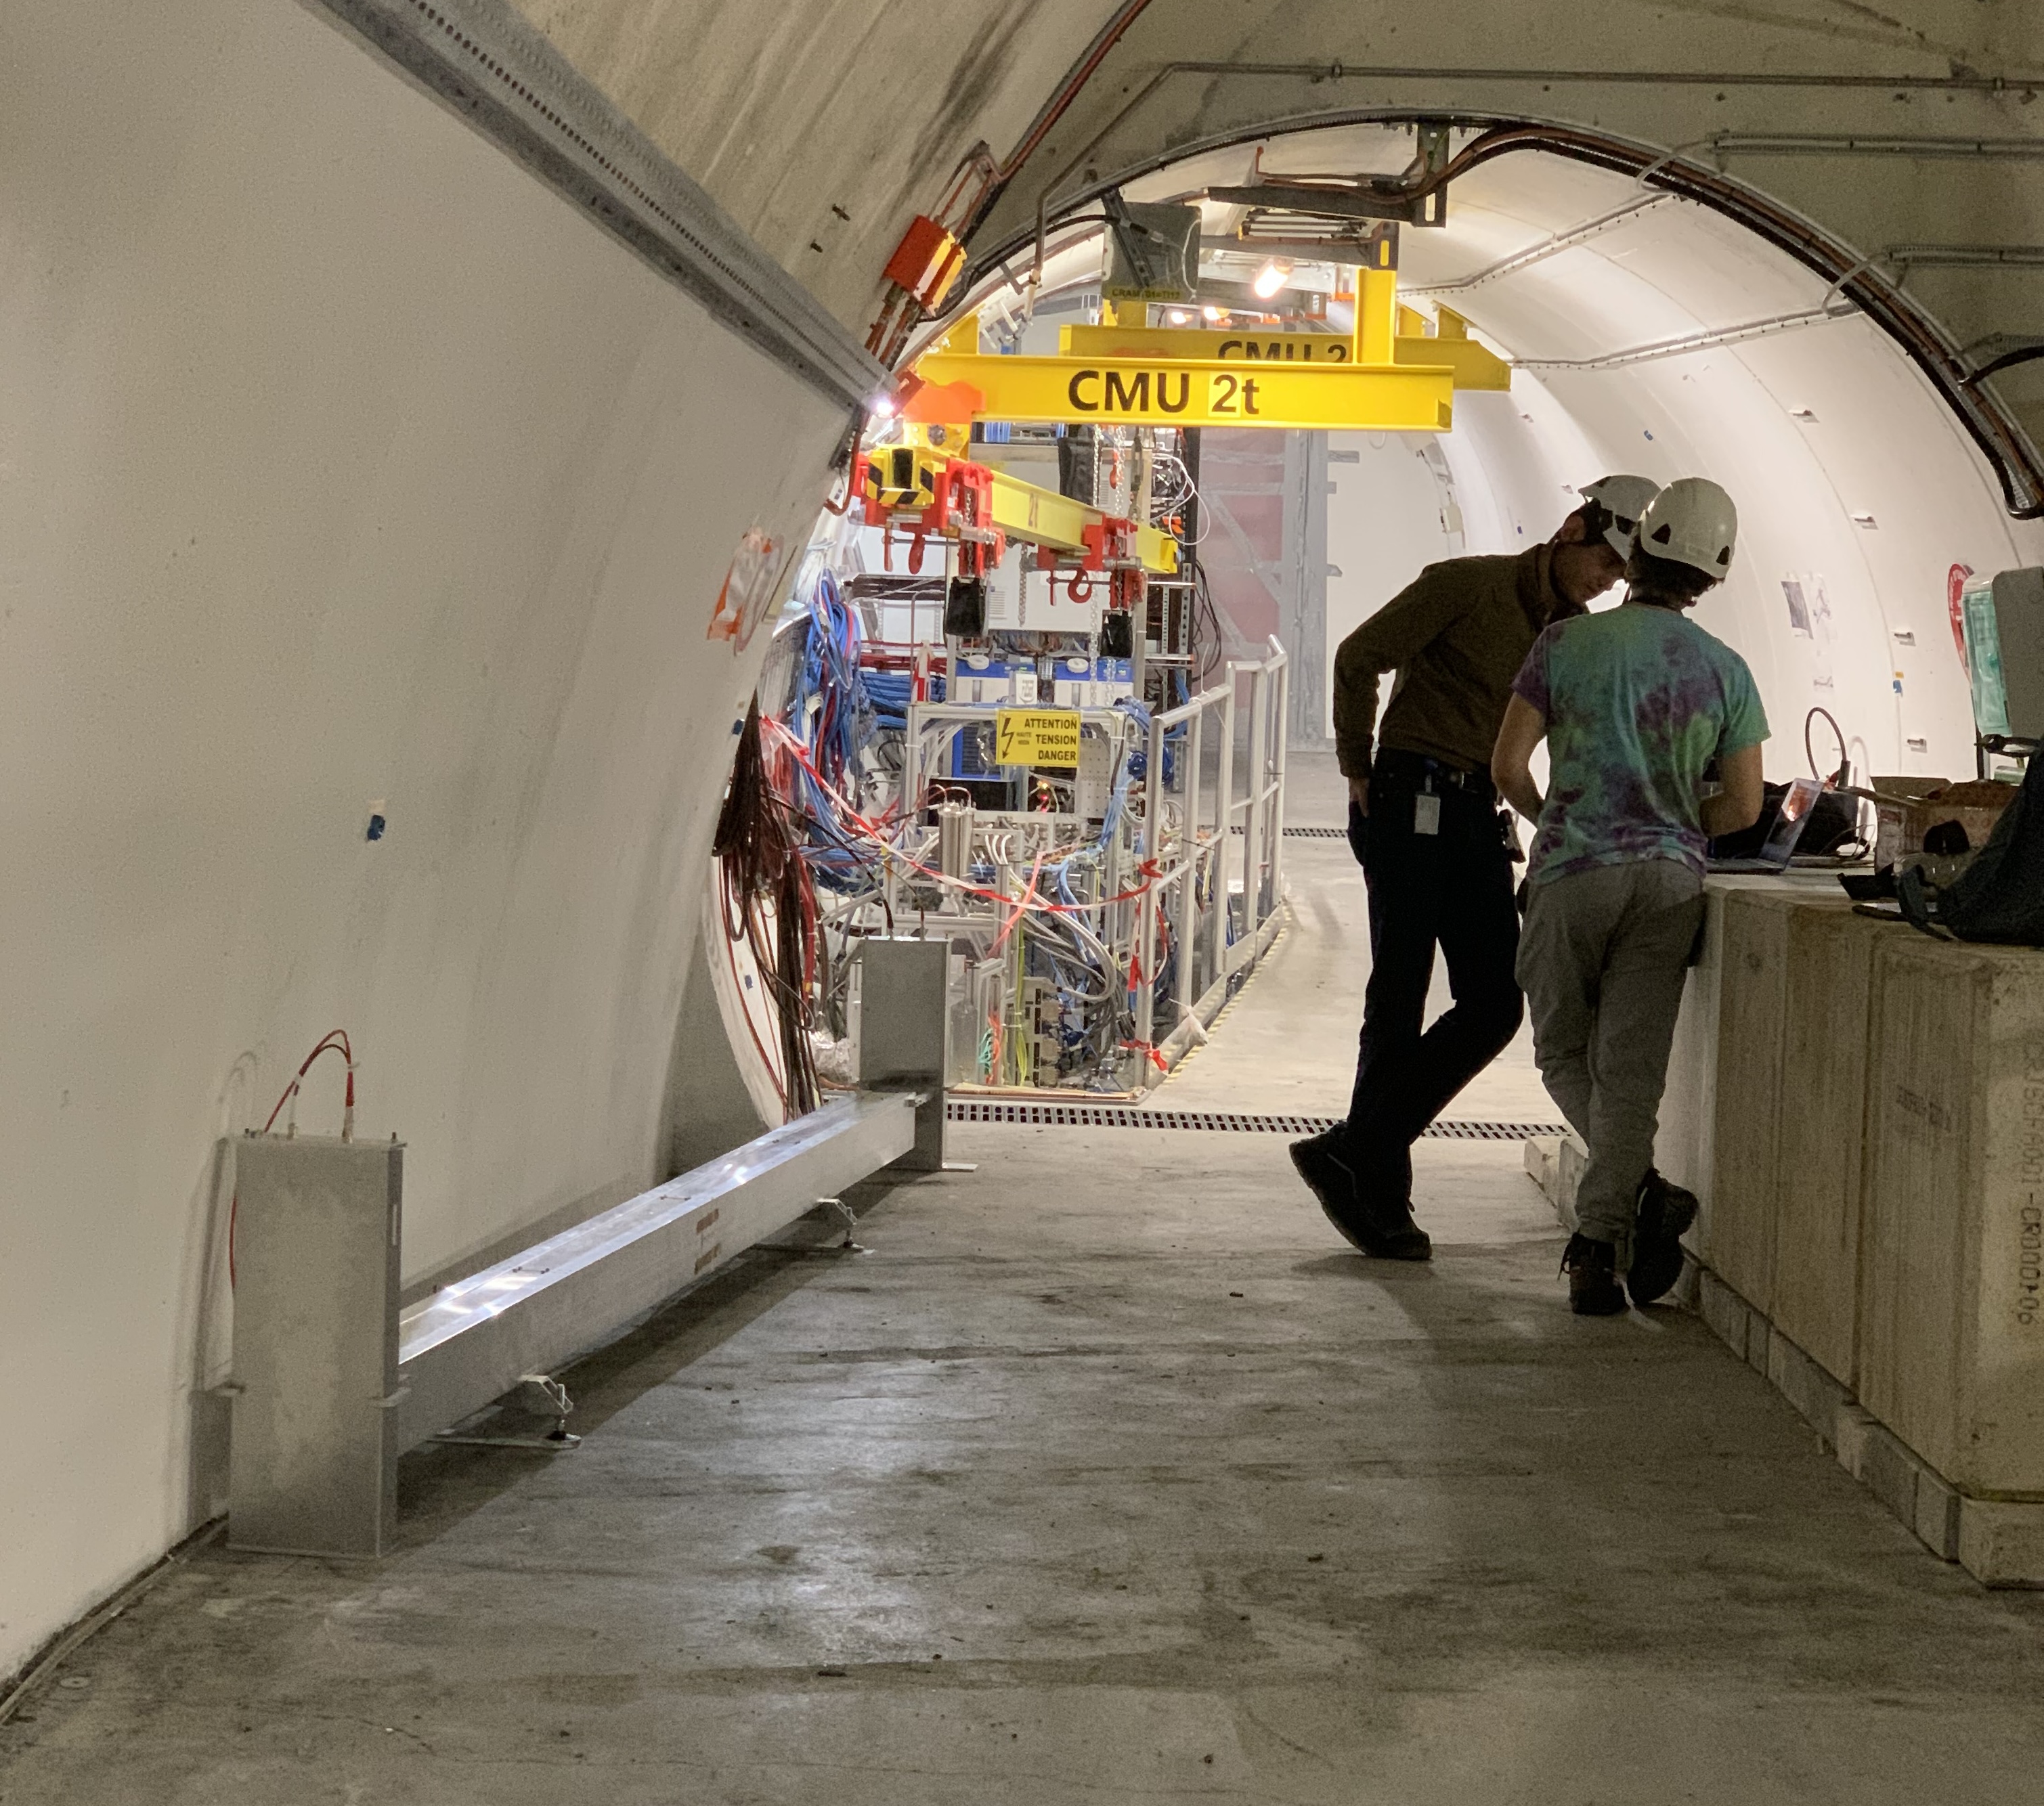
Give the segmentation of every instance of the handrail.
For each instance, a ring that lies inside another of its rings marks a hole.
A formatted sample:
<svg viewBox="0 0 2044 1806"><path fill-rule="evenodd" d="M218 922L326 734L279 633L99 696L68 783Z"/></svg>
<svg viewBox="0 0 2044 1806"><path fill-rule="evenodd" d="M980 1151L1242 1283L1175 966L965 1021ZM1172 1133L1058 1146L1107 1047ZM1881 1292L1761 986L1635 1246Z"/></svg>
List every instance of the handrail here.
<svg viewBox="0 0 2044 1806"><path fill-rule="evenodd" d="M1273 635L1263 659L1228 661L1221 682L1151 719L1144 792L1154 873L1140 903L1136 931L1139 955L1146 978L1135 998L1136 1039L1147 1048L1155 1040L1155 983L1159 913L1172 887L1176 886L1176 962L1170 1001L1181 1022L1193 1011L1193 1001L1236 965L1224 953L1231 941L1229 865L1231 825L1245 814L1243 938L1257 943L1258 921L1281 893L1281 843L1270 829L1281 823L1282 746L1289 654ZM1163 754L1166 735L1181 727L1186 730L1178 761L1181 817L1171 857L1166 857L1161 811L1164 798ZM1250 682L1251 769L1242 796L1235 797L1235 720L1243 679ZM1210 713L1219 713L1221 747L1210 833L1205 822L1203 727ZM1204 950L1197 944L1197 877L1204 868L1208 876L1208 922ZM1195 965L1204 964L1207 983L1196 984Z"/></svg>

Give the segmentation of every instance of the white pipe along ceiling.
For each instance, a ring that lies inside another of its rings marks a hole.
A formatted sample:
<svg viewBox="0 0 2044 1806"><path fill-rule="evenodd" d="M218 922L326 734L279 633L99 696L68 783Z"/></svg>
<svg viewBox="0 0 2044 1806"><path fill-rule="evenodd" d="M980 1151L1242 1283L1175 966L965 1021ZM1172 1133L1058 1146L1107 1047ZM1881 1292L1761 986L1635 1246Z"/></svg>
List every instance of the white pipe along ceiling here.
<svg viewBox="0 0 2044 1806"><path fill-rule="evenodd" d="M1438 444L1354 435L1331 516L1330 641L1431 556L1513 547L1553 530L1577 485L1608 468L1719 479L1742 508L1739 564L1702 616L1753 662L1777 729L1769 771L1800 769L1803 711L1828 707L1869 770L1968 774L1971 731L1946 610L1948 573L2044 560L2044 360L2020 360L2044 336L2044 13L2027 0L1781 0L1762 15L1714 3L1397 6L1314 0L999 0L978 9L905 9L868 0L774 8L679 0L188 0L176 9L74 0L7 9L0 33L0 741L10 859L0 884L0 1360L52 1400L17 1417L0 1490L0 1678L221 1508L229 1313L224 1140L258 1127L309 1048L344 1026L358 1060L359 1134L406 1141L405 1280L415 1286L663 1179L732 1075L690 993L713 820L767 636L717 608L747 532L784 555L806 534L857 411L884 385L883 270L913 216L958 208L976 293L1028 270L1035 237L1114 187L1160 199L1267 174L1401 169L1422 121L1451 127L1447 227L1404 231L1402 275L1415 307L1450 306L1520 367L1510 394L1465 394ZM338 1072L313 1068L298 1114L321 1133L340 1112Z"/></svg>

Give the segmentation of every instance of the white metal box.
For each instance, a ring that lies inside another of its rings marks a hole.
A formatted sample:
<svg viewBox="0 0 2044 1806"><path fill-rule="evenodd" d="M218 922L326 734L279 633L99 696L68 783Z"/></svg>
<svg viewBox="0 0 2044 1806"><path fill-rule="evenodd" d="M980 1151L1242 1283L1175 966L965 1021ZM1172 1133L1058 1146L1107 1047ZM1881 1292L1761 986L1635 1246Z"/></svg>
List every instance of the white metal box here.
<svg viewBox="0 0 2044 1806"><path fill-rule="evenodd" d="M916 1170L941 1169L944 1158L945 1087L950 1064L951 949L948 939L902 936L866 938L859 943L859 1083L873 1090L916 1090L924 1095L916 1112L916 1147L896 1164Z"/></svg>
<svg viewBox="0 0 2044 1806"><path fill-rule="evenodd" d="M392 1413L399 1400L398 1336L403 1147L397 1143L361 1143L308 1137L257 1136L234 1143L236 1270L229 1543L236 1549L375 1557L386 1547L394 1525L397 1445Z"/></svg>

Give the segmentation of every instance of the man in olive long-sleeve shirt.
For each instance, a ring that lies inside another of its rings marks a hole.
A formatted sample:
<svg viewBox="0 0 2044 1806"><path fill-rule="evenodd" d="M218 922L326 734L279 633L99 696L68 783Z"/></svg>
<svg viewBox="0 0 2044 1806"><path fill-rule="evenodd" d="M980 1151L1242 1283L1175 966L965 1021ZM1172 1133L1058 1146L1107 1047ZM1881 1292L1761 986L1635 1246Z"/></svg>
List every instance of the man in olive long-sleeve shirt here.
<svg viewBox="0 0 2044 1806"><path fill-rule="evenodd" d="M1500 815L1489 769L1513 681L1538 635L1552 622L1580 612L1620 577L1638 520L1658 487L1645 477L1612 476L1592 485L1552 540L1517 556L1464 558L1432 566L1343 642L1335 661L1333 702L1338 761L1350 789L1349 839L1368 881L1372 959L1355 1083L1347 1119L1327 1133L1294 1144L1291 1156L1335 1227L1366 1254L1425 1260L1431 1240L1411 1217L1411 1145L1435 1115L1513 1037L1523 1010L1513 970L1519 937L1508 818ZM1454 1005L1421 1033L1436 947L1446 959ZM1378 737L1377 717L1381 674L1398 673Z"/></svg>

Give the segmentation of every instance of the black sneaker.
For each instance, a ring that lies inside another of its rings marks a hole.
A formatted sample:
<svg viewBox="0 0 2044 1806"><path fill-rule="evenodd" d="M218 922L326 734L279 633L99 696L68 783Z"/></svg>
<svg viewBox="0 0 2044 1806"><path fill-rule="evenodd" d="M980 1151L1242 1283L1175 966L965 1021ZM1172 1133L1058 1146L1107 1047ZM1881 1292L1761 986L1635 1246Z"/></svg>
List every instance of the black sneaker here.
<svg viewBox="0 0 2044 1806"><path fill-rule="evenodd" d="M1692 1193L1666 1180L1657 1170L1650 1168L1638 1194L1631 1263L1626 1277L1626 1286L1634 1306L1646 1306L1666 1296L1681 1275L1684 1256L1679 1237L1695 1222L1699 1202Z"/></svg>
<svg viewBox="0 0 2044 1806"><path fill-rule="evenodd" d="M1612 1243L1592 1239L1579 1233L1573 1235L1564 1252L1561 1270L1569 1276L1570 1310L1577 1314L1599 1315L1619 1314L1627 1309L1627 1297L1616 1277L1616 1249Z"/></svg>
<svg viewBox="0 0 2044 1806"><path fill-rule="evenodd" d="M1343 1132L1339 1129L1291 1144L1289 1152L1294 1166L1316 1195L1331 1225L1353 1245L1366 1254L1377 1258L1420 1261L1431 1258L1431 1240L1412 1218L1409 1202L1366 1198L1348 1156Z"/></svg>

